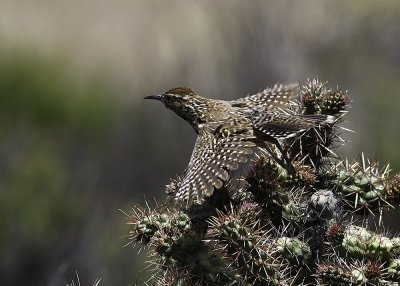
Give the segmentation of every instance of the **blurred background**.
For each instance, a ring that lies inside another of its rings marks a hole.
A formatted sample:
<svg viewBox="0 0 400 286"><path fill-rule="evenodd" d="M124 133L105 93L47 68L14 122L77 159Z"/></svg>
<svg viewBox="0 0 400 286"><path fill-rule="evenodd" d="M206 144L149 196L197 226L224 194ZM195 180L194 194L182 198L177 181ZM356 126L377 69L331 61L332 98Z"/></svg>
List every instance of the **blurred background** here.
<svg viewBox="0 0 400 286"><path fill-rule="evenodd" d="M144 96L162 92L174 86L190 86L204 96L223 99L238 98L278 82L304 82L309 78L316 77L348 91L354 100L345 126L358 132L343 135L351 142L341 149L343 155L352 158L364 151L366 155L383 163L391 162L392 169L400 170L400 111L400 1L246 1L234 0L230 1L98 0L79 1L23 0L0 0L0 276L2 285L63 285L75 278L78 271L82 285L90 285L98 277L102 277L102 285L143 285L145 277L143 256L130 246L124 248L128 229L124 215L119 209L129 211L132 204L163 197L164 185L186 167L194 144L195 135L190 126L160 104L142 100Z"/></svg>

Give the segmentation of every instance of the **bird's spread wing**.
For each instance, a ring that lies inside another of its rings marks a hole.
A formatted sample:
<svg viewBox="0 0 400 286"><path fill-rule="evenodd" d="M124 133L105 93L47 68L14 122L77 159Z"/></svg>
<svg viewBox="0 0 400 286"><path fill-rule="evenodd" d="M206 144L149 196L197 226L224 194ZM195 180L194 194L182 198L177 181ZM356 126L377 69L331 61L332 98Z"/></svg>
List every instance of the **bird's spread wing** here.
<svg viewBox="0 0 400 286"><path fill-rule="evenodd" d="M267 110L272 110L289 106L292 101L296 100L297 96L298 96L299 86L298 84L289 84L287 85L277 84L271 88L267 88L257 94L251 95L245 97L231 102L233 106L245 106L252 109Z"/></svg>
<svg viewBox="0 0 400 286"><path fill-rule="evenodd" d="M185 172L178 190L175 196L176 200L190 203L194 201L201 201L205 197L211 196L215 188L221 188L225 182L229 179L229 171L238 169L240 163L247 162L247 156L253 152L252 149L256 145L251 141L255 136L230 128L225 128L229 126L220 125L216 128L201 127L188 167Z"/></svg>
<svg viewBox="0 0 400 286"><path fill-rule="evenodd" d="M253 124L253 128L259 133L261 132L264 136L273 138L278 139L286 139L297 135L307 130L320 124L328 123L332 123L332 116L320 115L296 115L283 113L265 112L253 112L252 117Z"/></svg>

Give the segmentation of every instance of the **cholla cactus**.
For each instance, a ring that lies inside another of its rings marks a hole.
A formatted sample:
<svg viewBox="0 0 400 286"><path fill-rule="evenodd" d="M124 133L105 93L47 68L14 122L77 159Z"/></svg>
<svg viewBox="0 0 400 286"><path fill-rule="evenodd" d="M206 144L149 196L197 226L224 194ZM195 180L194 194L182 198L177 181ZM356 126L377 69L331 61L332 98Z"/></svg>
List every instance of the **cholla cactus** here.
<svg viewBox="0 0 400 286"><path fill-rule="evenodd" d="M334 90L314 78L301 89L297 102L293 102L287 113L315 115L330 115L336 118L332 124L315 126L298 136L282 142L279 149L271 145L269 152L258 150L246 173L238 178L234 178L203 201L193 205L177 205L173 198L180 183L180 179L173 180L167 188L167 193L173 199L167 199L165 205L143 208L135 206L128 216L128 223L130 227L129 242L149 249L157 270L151 283L155 285L274 285L399 285L400 275L400 238L383 231L383 217L385 209L397 207L400 201L400 174L392 176L389 166L379 167L378 162L370 161L362 155L352 163L337 156L335 150L343 141L339 134L344 129L338 126L349 108L350 100L346 92L339 89ZM288 171L277 162L276 158L289 159L294 170ZM380 226L371 229L374 224Z"/></svg>

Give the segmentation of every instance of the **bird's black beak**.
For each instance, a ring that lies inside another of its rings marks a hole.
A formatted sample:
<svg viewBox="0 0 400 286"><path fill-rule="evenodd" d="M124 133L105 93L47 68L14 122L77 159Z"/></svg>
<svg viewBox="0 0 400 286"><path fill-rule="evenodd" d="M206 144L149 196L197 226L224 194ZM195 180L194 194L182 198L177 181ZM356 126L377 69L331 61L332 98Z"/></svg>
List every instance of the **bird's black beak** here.
<svg viewBox="0 0 400 286"><path fill-rule="evenodd" d="M144 99L161 100L159 101L161 101L163 97L162 95L152 95L144 97Z"/></svg>

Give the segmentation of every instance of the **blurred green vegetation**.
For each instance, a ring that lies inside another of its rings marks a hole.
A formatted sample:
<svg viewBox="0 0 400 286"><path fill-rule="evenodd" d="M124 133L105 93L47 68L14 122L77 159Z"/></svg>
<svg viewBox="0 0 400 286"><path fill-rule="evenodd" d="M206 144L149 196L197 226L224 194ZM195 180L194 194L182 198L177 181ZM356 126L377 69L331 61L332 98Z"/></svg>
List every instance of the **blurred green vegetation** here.
<svg viewBox="0 0 400 286"><path fill-rule="evenodd" d="M0 116L2 132L10 131L15 132L15 128L23 125L36 128L33 133L40 131L49 133L50 137L75 135L82 136L87 140L96 140L105 135L112 124L115 113L113 102L105 92L105 86L98 82L83 83L72 79L62 67L63 61L57 61L22 51L8 52L2 51L0 55Z"/></svg>
<svg viewBox="0 0 400 286"><path fill-rule="evenodd" d="M46 281L41 264L49 264L53 259L64 255L70 249L74 232L82 227L90 202L85 197L86 187L97 178L85 176L86 184L78 184L75 168L87 158L91 156L98 156L108 148L112 139L112 131L117 113L117 104L108 95L106 86L96 81L79 81L63 67L63 61L59 59L49 58L20 51L9 51L1 50L0 55L0 228L0 272L3 282L14 281L21 285L29 285L29 281Z"/></svg>

